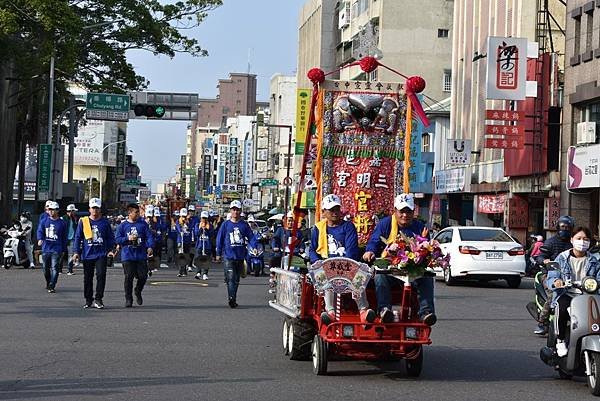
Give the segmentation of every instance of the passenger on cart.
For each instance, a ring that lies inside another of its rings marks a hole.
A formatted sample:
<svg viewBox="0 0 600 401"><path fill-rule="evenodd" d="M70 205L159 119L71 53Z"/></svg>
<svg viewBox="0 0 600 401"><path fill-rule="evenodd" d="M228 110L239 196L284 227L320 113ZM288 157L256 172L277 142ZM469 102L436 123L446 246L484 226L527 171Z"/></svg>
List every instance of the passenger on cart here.
<svg viewBox="0 0 600 401"><path fill-rule="evenodd" d="M358 261L360 260L360 252L358 246L358 237L356 229L353 223L342 219L341 206L341 198L333 193L324 197L322 203L322 211L325 218L316 224L312 229L309 255L311 263L331 257L346 257ZM322 323L327 325L335 321L334 300L334 292L331 290L326 290L324 295L325 305L325 311L321 315L321 319ZM360 320L365 323L370 323L374 321L376 317L375 312L369 308L368 302L364 291L356 302L360 313Z"/></svg>
<svg viewBox="0 0 600 401"><path fill-rule="evenodd" d="M414 212L415 206L413 194L402 193L396 196L394 203L394 213L390 216L383 218L377 225L367 244L363 260L369 262L380 256L386 245L381 239L387 239L387 243L395 241L400 231L410 238L418 235L424 237L430 237L427 228L419 221L414 219ZM421 277L412 281L417 290L419 305L418 315L422 322L430 326L434 325L437 320L434 307L434 277ZM392 322L394 318L391 305L392 301L391 288L402 284L399 280L389 275L381 274L375 274L375 285L379 314L383 323Z"/></svg>

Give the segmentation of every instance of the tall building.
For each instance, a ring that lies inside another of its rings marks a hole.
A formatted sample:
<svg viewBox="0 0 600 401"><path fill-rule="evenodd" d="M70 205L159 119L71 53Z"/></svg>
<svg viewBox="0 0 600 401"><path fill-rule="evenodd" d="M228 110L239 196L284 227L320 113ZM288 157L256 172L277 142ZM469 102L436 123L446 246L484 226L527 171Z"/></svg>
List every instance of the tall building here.
<svg viewBox="0 0 600 401"><path fill-rule="evenodd" d="M600 171L600 146L598 138L600 134L600 14L599 3L581 0L570 0L567 4L565 72L563 132L561 147L561 213L574 216L577 224L587 226L598 236L600 229L599 225Z"/></svg>
<svg viewBox="0 0 600 401"><path fill-rule="evenodd" d="M441 189L442 210L450 221L465 224L471 222L476 225L505 226L518 238L524 242L527 233L540 233L549 227L544 218L550 202L557 194L558 180L558 150L555 145L560 135L559 127L560 109L558 101L561 56L564 52L564 38L560 32L564 24L564 8L560 0L538 1L502 0L465 0L454 2L451 124L448 138L440 138L443 144L449 139L471 141L471 151L467 161L459 166L446 157L451 150L446 146L442 146L446 153L441 159L446 168L436 172L436 181L453 180L453 185ZM527 81L538 81L525 100L486 100L487 62L495 54L488 54L487 43L489 36L502 37L527 38L528 49L519 55L527 58ZM520 149L499 149L486 147L486 110L513 110L525 113L523 145Z"/></svg>

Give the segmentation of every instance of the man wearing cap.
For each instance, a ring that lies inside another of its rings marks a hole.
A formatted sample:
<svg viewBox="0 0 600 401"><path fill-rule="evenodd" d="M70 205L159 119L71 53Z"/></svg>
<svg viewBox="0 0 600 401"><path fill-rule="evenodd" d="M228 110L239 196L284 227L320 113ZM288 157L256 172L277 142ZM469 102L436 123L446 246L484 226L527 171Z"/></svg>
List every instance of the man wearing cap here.
<svg viewBox="0 0 600 401"><path fill-rule="evenodd" d="M128 308L132 307L133 301L133 279L137 278L135 290L136 301L138 305L143 305L142 291L148 276L147 258L153 256L153 237L147 223L139 219L139 206L134 203L130 203L127 207L128 215L127 219L121 223L117 229L115 241L122 247L121 258L123 265L125 277L124 284L126 302L124 307Z"/></svg>
<svg viewBox="0 0 600 401"><path fill-rule="evenodd" d="M45 203L43 213L40 214L38 224L38 228L44 221L44 220L48 218L50 214L50 211L49 206L54 202L51 200L47 200Z"/></svg>
<svg viewBox="0 0 600 401"><path fill-rule="evenodd" d="M187 276L187 268L188 264L187 259L193 259L194 255L193 254L192 242L193 234L193 228L190 223L188 215L188 208L181 208L179 218L176 225L177 231L177 242L179 254L189 255L185 262L179 261L178 263L179 271L177 276L182 277Z"/></svg>
<svg viewBox="0 0 600 401"><path fill-rule="evenodd" d="M176 254L178 233L177 226L177 221L179 217L179 209L173 212L166 229L167 231L167 263L174 263Z"/></svg>
<svg viewBox="0 0 600 401"><path fill-rule="evenodd" d="M289 239L292 235L294 220L294 213L290 210L287 214L282 226L278 227L273 236L271 243L273 254L271 261L271 267L280 267L283 254L284 251L289 252ZM303 239L301 231L297 229L296 238L298 244L302 243ZM300 247L296 246L294 251L298 252L300 251Z"/></svg>
<svg viewBox="0 0 600 401"><path fill-rule="evenodd" d="M247 256L247 250L246 246L252 237L253 233L248 223L242 220L240 215L242 206L240 201L235 200L230 203L230 219L223 222L218 232L216 240L216 260L219 262L222 256L224 260L224 267L225 281L227 285L228 295L228 303L231 308L237 307L237 293L240 277L242 275L244 267L244 261Z"/></svg>
<svg viewBox="0 0 600 401"><path fill-rule="evenodd" d="M322 205L322 211L325 218L316 224L311 233L311 242L309 254L310 262L314 263L319 260L331 257L346 257L358 261L360 258L360 252L358 246L358 235L355 227L353 223L342 219L341 207L341 201L340 197L334 194L329 194L323 198ZM332 290L326 290L324 295L325 305L325 311L321 315L321 319L322 323L327 325L335 320L334 303L334 294ZM375 312L370 308L364 292L356 302L359 310L361 321L366 323L375 321L376 316Z"/></svg>
<svg viewBox="0 0 600 401"><path fill-rule="evenodd" d="M427 229L422 223L414 218L414 212L415 206L413 194L402 193L396 196L394 203L394 213L390 216L381 219L377 225L367 244L363 259L368 262L372 261L386 248L382 238L387 239L387 242L395 241L399 232L411 238L417 235L424 237L430 236ZM432 325L437 321L434 306L434 286L433 277L420 277L413 282L417 289L419 304L418 316L425 324ZM375 285L378 304L378 311L383 322L393 322L393 314L391 306L391 286L400 284L399 280L382 274L376 274L375 279Z"/></svg>
<svg viewBox="0 0 600 401"><path fill-rule="evenodd" d="M104 309L103 299L106 280L107 266L107 256L113 257L114 253L115 241L112 229L109 221L101 214L101 200L98 198L93 198L89 200L89 216L84 217L79 220L74 237L73 250L74 251L73 260L76 262L82 259L84 275L84 293L85 303L84 308L88 308L93 307L99 309ZM94 272L96 276L96 292L94 297L93 288L93 284Z"/></svg>
<svg viewBox="0 0 600 401"><path fill-rule="evenodd" d="M160 265L162 254L163 240L166 229L161 216L161 211L159 206L155 206L153 212L153 216L149 223L151 231L154 236L154 257L158 259L158 265Z"/></svg>
<svg viewBox="0 0 600 401"><path fill-rule="evenodd" d="M62 218L65 223L67 227L68 235L67 233L68 246L67 244L68 252L61 259L61 263L59 269L59 273L62 273L62 267L65 260L67 260L68 270L67 275L73 275L74 273L73 269L74 265L73 260L69 257L73 252L73 242L75 231L77 227L78 219L76 213L78 210L74 204L69 204L66 209L66 214Z"/></svg>
<svg viewBox="0 0 600 401"><path fill-rule="evenodd" d="M196 209L195 205L191 204L188 207L188 215L189 225L192 229L192 237L191 242L190 257L189 262L187 267L187 271L190 272L194 270L193 261L195 254L195 248L197 239L195 229L193 229L199 225L200 219L196 214Z"/></svg>
<svg viewBox="0 0 600 401"><path fill-rule="evenodd" d="M213 238L215 237L216 233L213 226L209 221L209 215L207 211L202 211L200 215L200 221L194 228L195 236L197 240L196 243L196 256L194 259L197 270L196 279L208 280L209 261L212 253L213 244Z"/></svg>
<svg viewBox="0 0 600 401"><path fill-rule="evenodd" d="M58 277L58 271L61 255L67 251L67 228L64 221L58 217L59 206L57 202L53 202L48 205L49 215L38 227L37 231L38 245L42 247L42 255L44 274L46 282L46 288L49 293L54 293Z"/></svg>

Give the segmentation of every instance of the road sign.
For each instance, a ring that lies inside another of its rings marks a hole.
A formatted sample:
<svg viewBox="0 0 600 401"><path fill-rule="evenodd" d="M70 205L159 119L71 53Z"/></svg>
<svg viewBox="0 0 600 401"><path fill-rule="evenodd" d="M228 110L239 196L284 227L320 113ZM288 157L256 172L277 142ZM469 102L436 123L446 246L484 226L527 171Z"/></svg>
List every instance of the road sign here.
<svg viewBox="0 0 600 401"><path fill-rule="evenodd" d="M38 172L37 177L38 199L41 200L47 200L49 196L50 187L52 162L52 144L40 144L38 150Z"/></svg>
<svg viewBox="0 0 600 401"><path fill-rule="evenodd" d="M122 202L136 202L137 200L137 194L133 193L121 192L119 194L119 201Z"/></svg>
<svg viewBox="0 0 600 401"><path fill-rule="evenodd" d="M140 185L140 181L136 179L126 179L124 182L125 185L132 186L138 186Z"/></svg>
<svg viewBox="0 0 600 401"><path fill-rule="evenodd" d="M259 184L260 187L269 186L277 186L278 184L278 180L274 179L263 179Z"/></svg>
<svg viewBox="0 0 600 401"><path fill-rule="evenodd" d="M130 99L129 95L112 94L102 93L88 93L86 103L86 118L90 119L119 121L128 121L129 117Z"/></svg>

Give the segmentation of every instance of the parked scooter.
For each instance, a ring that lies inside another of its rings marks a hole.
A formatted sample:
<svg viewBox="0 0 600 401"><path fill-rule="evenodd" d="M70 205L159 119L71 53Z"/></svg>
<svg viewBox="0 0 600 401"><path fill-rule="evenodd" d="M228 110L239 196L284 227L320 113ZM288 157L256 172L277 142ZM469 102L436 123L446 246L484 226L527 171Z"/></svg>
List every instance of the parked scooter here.
<svg viewBox="0 0 600 401"><path fill-rule="evenodd" d="M527 310L533 318L533 319L539 322L539 316L547 300L547 296L543 282L547 273L549 269L555 268L555 264L549 263L545 265L539 263L537 269L536 267L537 272L534 277L534 286L535 292L533 301L529 302L526 306Z"/></svg>
<svg viewBox="0 0 600 401"><path fill-rule="evenodd" d="M16 223L13 226L3 231L3 236L5 240L3 246L3 266L5 269L9 269L13 266L21 266L28 267L30 263L27 256L24 242L26 233L22 230L20 224Z"/></svg>
<svg viewBox="0 0 600 401"><path fill-rule="evenodd" d="M257 232L250 240L247 246L248 254L248 258L247 262L248 266L249 274L253 274L258 277L264 274L265 263L264 262L264 252L265 248L263 243L265 239L262 233Z"/></svg>
<svg viewBox="0 0 600 401"><path fill-rule="evenodd" d="M540 350L540 357L543 362L555 368L562 379L569 379L573 376L585 376L591 393L596 396L600 395L600 297L598 293L599 283L595 278L587 276L580 281L566 282L564 287L581 290L581 294L573 297L570 307L570 321L567 326L567 334L568 354L563 357L558 357L556 350L556 336L554 324L550 325L547 341L547 345Z"/></svg>

